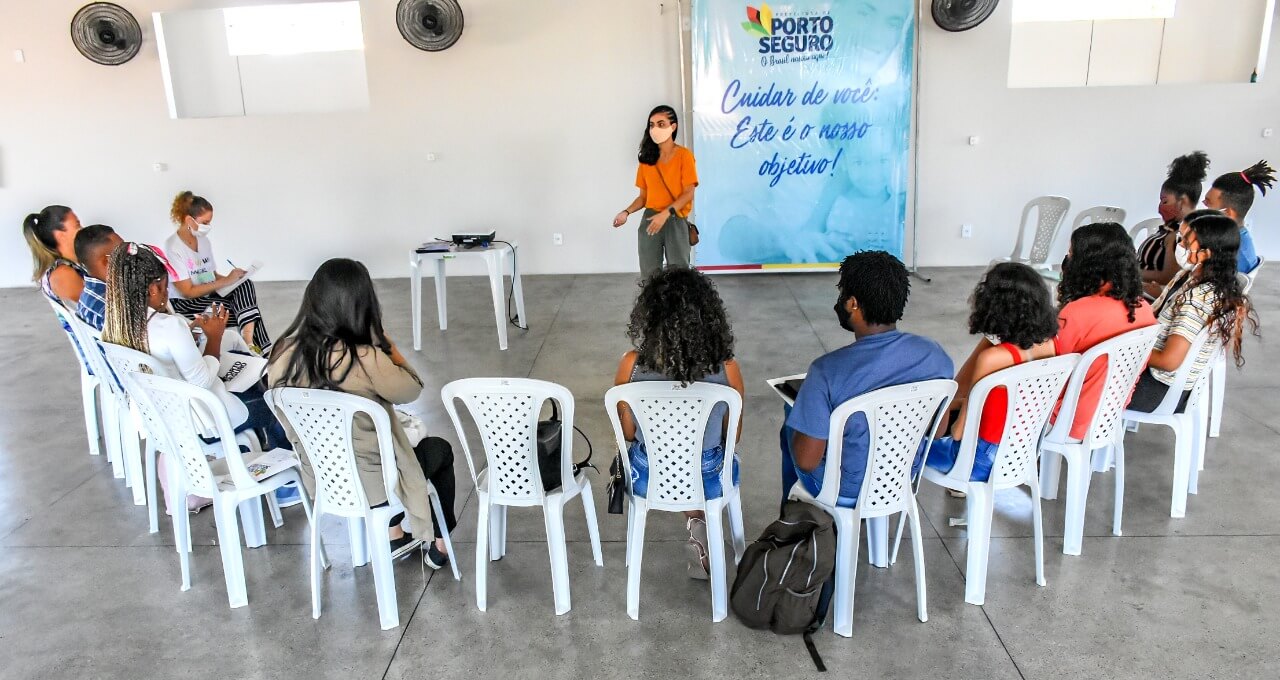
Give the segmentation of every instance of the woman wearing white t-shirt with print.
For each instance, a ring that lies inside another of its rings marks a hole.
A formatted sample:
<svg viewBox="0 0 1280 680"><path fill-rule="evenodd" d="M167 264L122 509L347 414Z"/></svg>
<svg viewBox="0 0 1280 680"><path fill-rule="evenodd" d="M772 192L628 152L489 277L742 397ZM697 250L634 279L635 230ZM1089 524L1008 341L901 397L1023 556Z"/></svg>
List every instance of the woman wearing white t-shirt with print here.
<svg viewBox="0 0 1280 680"><path fill-rule="evenodd" d="M171 210L171 218L178 226L176 233L165 241L165 255L177 273L168 291L172 310L190 319L208 310L214 303L222 303L229 312L231 324L237 326L246 343L263 354L269 353L271 341L261 317L254 285L251 280L245 281L224 297L216 291L236 280L245 273L238 267L226 275L218 275L211 243L207 236L213 216L213 209L210 201L185 190L175 198Z"/></svg>

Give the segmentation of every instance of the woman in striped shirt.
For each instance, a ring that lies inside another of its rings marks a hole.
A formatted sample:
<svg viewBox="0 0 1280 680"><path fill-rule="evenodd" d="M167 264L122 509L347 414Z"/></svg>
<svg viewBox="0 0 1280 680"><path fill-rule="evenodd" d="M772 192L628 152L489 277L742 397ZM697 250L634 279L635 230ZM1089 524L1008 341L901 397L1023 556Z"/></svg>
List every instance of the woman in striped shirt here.
<svg viewBox="0 0 1280 680"><path fill-rule="evenodd" d="M1159 406L1174 383L1175 374L1182 365L1198 335L1207 328L1210 336L1195 358L1186 386L1192 386L1209 365L1216 352L1224 347L1231 352L1238 367L1244 364L1241 349L1244 326L1248 323L1252 332L1257 335L1258 321L1257 316L1237 277L1237 255L1240 245L1240 233L1235 221L1215 210L1198 210L1187 215L1180 228L1174 254L1181 270L1164 289L1153 305L1161 328L1146 370L1139 379L1129 406L1131 410L1151 412ZM1178 404L1178 412L1185 408L1190 390L1185 390Z"/></svg>

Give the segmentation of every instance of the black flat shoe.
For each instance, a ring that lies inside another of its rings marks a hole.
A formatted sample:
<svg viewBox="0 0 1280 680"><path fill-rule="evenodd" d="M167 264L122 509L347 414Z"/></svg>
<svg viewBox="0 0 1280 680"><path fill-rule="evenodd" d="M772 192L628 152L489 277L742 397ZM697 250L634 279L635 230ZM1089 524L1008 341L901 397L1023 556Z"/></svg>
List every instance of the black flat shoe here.
<svg viewBox="0 0 1280 680"><path fill-rule="evenodd" d="M389 543L393 559L399 558L418 546L422 542L414 538L412 534L406 532L401 538L391 539Z"/></svg>

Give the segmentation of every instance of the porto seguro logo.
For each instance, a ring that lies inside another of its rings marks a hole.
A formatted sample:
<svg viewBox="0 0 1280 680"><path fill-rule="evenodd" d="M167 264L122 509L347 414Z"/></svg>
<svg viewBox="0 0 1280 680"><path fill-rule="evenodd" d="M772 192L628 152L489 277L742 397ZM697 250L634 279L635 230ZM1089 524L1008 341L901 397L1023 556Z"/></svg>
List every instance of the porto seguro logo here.
<svg viewBox="0 0 1280 680"><path fill-rule="evenodd" d="M826 53L832 49L834 41L832 34L835 22L829 14L807 15L796 11L784 17L775 17L772 8L763 3L759 8L747 6L747 21L741 25L748 32L759 36L759 53L765 55L781 53Z"/></svg>

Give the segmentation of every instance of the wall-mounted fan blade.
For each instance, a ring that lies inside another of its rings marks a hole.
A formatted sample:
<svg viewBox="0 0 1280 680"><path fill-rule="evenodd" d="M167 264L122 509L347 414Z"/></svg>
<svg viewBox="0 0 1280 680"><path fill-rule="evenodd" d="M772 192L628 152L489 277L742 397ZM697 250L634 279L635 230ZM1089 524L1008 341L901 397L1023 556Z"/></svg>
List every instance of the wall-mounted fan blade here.
<svg viewBox="0 0 1280 680"><path fill-rule="evenodd" d="M990 17L998 4L998 0L932 0L932 15L936 24L945 31L956 32L968 30L977 26Z"/></svg>
<svg viewBox="0 0 1280 680"><path fill-rule="evenodd" d="M138 54L142 41L141 27L134 16L121 6L107 2L94 2L79 9L72 19L70 27L71 37L77 50L88 59L96 63L106 65L120 65L130 60Z"/></svg>
<svg viewBox="0 0 1280 680"><path fill-rule="evenodd" d="M400 0L397 9L397 26L403 38L414 47L426 51L440 51L451 47L461 36L464 25L463 11L456 0Z"/></svg>

